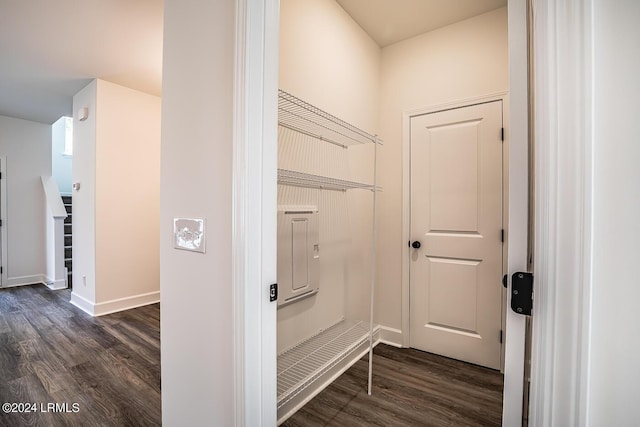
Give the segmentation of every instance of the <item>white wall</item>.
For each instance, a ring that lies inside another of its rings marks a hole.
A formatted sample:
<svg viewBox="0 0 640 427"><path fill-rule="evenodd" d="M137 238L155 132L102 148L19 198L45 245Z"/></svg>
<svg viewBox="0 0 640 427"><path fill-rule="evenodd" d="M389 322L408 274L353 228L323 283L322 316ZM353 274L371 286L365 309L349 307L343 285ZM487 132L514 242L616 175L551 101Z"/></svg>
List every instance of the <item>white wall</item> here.
<svg viewBox="0 0 640 427"><path fill-rule="evenodd" d="M73 256L72 267L74 284L71 299L74 304L80 305L89 312L93 312L96 299L95 253L95 232L96 228L95 195L96 175L95 171L96 157L96 121L97 81L95 79L73 97L73 110L75 115L80 108L88 108L88 118L81 122L74 117L73 139L74 143L74 159L72 171L73 181L81 184L80 190L73 193L73 214L72 223L73 245Z"/></svg>
<svg viewBox="0 0 640 427"><path fill-rule="evenodd" d="M107 304L111 301L125 298L135 305L159 300L159 253L160 133L160 118L161 100L157 97L101 80L97 80L97 114L95 171L96 221L95 239L96 249L96 304ZM132 301L139 297L144 300Z"/></svg>
<svg viewBox="0 0 640 427"><path fill-rule="evenodd" d="M371 133L376 133L378 116L380 49L377 45L334 0L282 0L280 6L280 88L326 111ZM348 192L322 191L281 185L278 189L278 203L284 205L314 205L319 207L320 229L320 289L317 295L278 309L278 352L282 351L328 327L345 317L368 321L372 204L372 193L354 190ZM339 178L372 182L373 174L373 147L351 147L346 150L280 127L279 132L279 168L289 169Z"/></svg>
<svg viewBox="0 0 640 427"><path fill-rule="evenodd" d="M593 241L593 273L591 331L591 350L589 393L589 424L593 426L615 425L630 426L638 424L638 397L637 388L640 381L640 325L637 314L637 304L640 299L640 281L638 277L637 263L640 258L640 165L640 123L636 117L640 108L640 81L640 32L637 25L640 20L640 3L622 0L597 0L593 2L594 30L594 110Z"/></svg>
<svg viewBox="0 0 640 427"><path fill-rule="evenodd" d="M342 119L371 133L375 133L377 126L380 48L344 10L333 0L281 0L280 5L280 73L279 84L280 88Z"/></svg>
<svg viewBox="0 0 640 427"><path fill-rule="evenodd" d="M401 313L402 251L407 247L402 234L402 113L408 110L427 107L507 91L508 87L507 43L507 8L503 8L385 47L381 52L380 135L384 141L379 158L379 180L384 190L380 195L378 215L378 282L376 304L379 324L398 330L402 330Z"/></svg>
<svg viewBox="0 0 640 427"><path fill-rule="evenodd" d="M231 0L166 0L164 11L164 57L162 114L160 236L161 332L163 424L169 426L194 425L234 426L234 333L232 305L232 198L232 165L235 3ZM173 249L172 222L175 217L206 218L207 246L205 254Z"/></svg>
<svg viewBox="0 0 640 427"><path fill-rule="evenodd" d="M52 164L52 175L55 179L59 190L62 195L70 195L72 190L72 159L70 156L63 154L65 150L66 124L67 117L60 117L52 126L52 150L51 154Z"/></svg>
<svg viewBox="0 0 640 427"><path fill-rule="evenodd" d="M3 259L7 259L7 264L3 265L4 269L2 286L9 286L42 282L46 273L46 242L45 217L47 213L41 177L51 175L51 126L44 124L23 120L0 116L0 157L6 158L6 171L2 171L2 179L6 181L7 192L6 197L7 204L6 209L7 215L0 230L3 246Z"/></svg>
<svg viewBox="0 0 640 427"><path fill-rule="evenodd" d="M159 237L157 233L159 226L160 98L100 80L95 80L74 96L73 112L85 106L90 111L86 121L74 121L74 148L73 181L80 183L80 191L74 191L73 234L73 262L74 282L72 302L92 314L98 315L159 301Z"/></svg>

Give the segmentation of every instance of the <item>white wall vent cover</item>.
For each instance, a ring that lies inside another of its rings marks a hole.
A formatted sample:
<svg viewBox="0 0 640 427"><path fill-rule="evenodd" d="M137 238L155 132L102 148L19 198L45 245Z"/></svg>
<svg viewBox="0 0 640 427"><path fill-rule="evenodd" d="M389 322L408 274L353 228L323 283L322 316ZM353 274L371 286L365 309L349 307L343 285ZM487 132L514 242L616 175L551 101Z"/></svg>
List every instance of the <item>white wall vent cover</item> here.
<svg viewBox="0 0 640 427"><path fill-rule="evenodd" d="M278 209L278 262L277 266L278 288L278 307L285 305L316 294L319 290L319 223L317 206L300 206L280 205Z"/></svg>

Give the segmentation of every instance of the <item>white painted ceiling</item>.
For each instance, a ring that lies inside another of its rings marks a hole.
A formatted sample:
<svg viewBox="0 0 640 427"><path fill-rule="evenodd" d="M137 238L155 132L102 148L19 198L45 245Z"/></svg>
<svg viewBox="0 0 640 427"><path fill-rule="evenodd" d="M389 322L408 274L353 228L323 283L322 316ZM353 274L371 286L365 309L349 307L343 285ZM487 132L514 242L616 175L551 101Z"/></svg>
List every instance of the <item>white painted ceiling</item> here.
<svg viewBox="0 0 640 427"><path fill-rule="evenodd" d="M163 0L0 0L0 115L53 124L61 115L71 115L72 96L95 77L155 95L161 95Z"/></svg>
<svg viewBox="0 0 640 427"><path fill-rule="evenodd" d="M72 96L94 78L99 78L155 95L161 95L163 0L0 0L0 115L53 124L60 116L72 114ZM381 47L506 5L506 0L336 0L352 17Z"/></svg>
<svg viewBox="0 0 640 427"><path fill-rule="evenodd" d="M349 15L382 47L404 40L418 35L507 5L507 0L336 0Z"/></svg>

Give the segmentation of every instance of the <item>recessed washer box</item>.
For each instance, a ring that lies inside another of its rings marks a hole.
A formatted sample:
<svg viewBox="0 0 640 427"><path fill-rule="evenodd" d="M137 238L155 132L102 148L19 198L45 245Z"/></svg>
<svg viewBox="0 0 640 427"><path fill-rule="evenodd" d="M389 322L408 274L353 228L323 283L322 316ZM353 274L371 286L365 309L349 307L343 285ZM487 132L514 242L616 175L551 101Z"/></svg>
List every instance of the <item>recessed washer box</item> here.
<svg viewBox="0 0 640 427"><path fill-rule="evenodd" d="M319 290L319 216L317 206L279 205L278 210L278 261L277 265L278 289L278 307L315 295Z"/></svg>

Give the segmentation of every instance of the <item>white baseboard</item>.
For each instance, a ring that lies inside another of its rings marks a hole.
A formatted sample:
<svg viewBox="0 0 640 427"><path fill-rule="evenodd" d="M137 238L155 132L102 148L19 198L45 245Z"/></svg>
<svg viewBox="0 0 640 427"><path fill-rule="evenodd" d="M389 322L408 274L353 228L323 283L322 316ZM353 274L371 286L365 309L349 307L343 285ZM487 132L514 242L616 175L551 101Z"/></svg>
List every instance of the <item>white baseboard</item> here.
<svg viewBox="0 0 640 427"><path fill-rule="evenodd" d="M394 328L384 327L386 326L380 326L380 342L396 347L400 348L404 347L403 342L403 335L402 331Z"/></svg>
<svg viewBox="0 0 640 427"><path fill-rule="evenodd" d="M44 285L48 287L51 290L57 290L66 289L68 286L67 281L66 279L52 280L47 279L44 283Z"/></svg>
<svg viewBox="0 0 640 427"><path fill-rule="evenodd" d="M71 303L89 314L93 316L100 316L112 313L126 310L146 305L157 303L160 301L160 292L158 291L126 297L98 303L94 303L72 292L71 297Z"/></svg>
<svg viewBox="0 0 640 427"><path fill-rule="evenodd" d="M36 284L45 283L46 279L45 275L41 274L37 275L14 277L6 278L2 283L2 287L11 287Z"/></svg>
<svg viewBox="0 0 640 427"><path fill-rule="evenodd" d="M70 303L74 305L87 313L92 316L94 316L94 304L90 301L72 291L71 296Z"/></svg>

